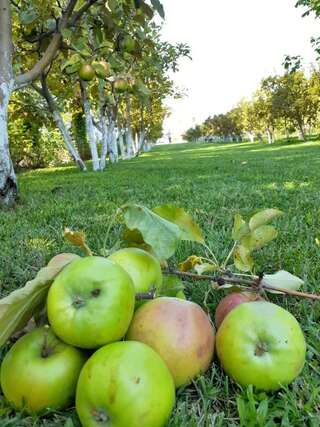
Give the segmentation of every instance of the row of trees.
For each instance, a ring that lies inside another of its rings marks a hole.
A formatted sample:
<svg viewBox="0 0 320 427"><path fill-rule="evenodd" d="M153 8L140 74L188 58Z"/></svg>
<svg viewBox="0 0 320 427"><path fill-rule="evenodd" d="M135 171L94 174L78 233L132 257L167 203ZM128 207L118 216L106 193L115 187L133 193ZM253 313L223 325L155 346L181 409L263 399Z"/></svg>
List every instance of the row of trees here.
<svg viewBox="0 0 320 427"><path fill-rule="evenodd" d="M302 70L295 70L298 64L294 61L294 71L290 70L282 76L272 76L264 79L258 89L250 100L243 99L235 108L225 114L215 115L206 119L203 124L190 129L185 133L184 138L189 141L201 139L212 140L229 140L238 141L245 138L253 141L257 138L261 139L265 134L269 143L273 143L276 132L288 136L297 130L301 140L305 140L306 132L319 124L320 102L320 73L314 70L308 78Z"/></svg>
<svg viewBox="0 0 320 427"><path fill-rule="evenodd" d="M127 159L137 155L153 141L161 137L163 120L168 112L164 106L164 99L169 96L180 96L169 77L169 71L177 71L179 58L183 56L189 56L189 47L184 44L170 44L160 38L160 29L153 18L157 12L164 19L164 10L159 0L54 0L0 0L0 204L10 205L15 201L17 194L17 183L14 165L42 165L68 153L83 171L86 167L84 160L91 158L94 171L103 170L108 161L116 163L120 156Z"/></svg>
<svg viewBox="0 0 320 427"><path fill-rule="evenodd" d="M234 108L225 114L220 114L209 117L201 124L187 130L183 137L186 141L209 140L227 140L238 141L244 138L252 140L261 139L266 135L268 142L273 143L276 132L288 136L298 130L301 140L305 140L306 132L314 127L319 127L320 123L320 71L314 68L310 75L306 76L302 69L302 58L298 56L292 57L286 55L284 63L286 74L279 76L271 76L263 80L251 100L244 99ZM313 13L320 18L320 2L316 0L297 0L296 7L305 7L304 17ZM320 37L310 40L320 58Z"/></svg>

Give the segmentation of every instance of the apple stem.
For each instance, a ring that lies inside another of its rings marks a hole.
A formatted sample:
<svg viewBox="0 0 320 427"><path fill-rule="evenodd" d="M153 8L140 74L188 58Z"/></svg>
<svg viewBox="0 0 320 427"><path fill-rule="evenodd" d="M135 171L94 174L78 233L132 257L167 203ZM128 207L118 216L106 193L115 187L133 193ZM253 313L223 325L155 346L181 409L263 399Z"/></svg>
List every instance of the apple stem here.
<svg viewBox="0 0 320 427"><path fill-rule="evenodd" d="M135 297L136 301L152 300L155 299L156 295L156 293L155 289L152 290L146 293L136 293Z"/></svg>
<svg viewBox="0 0 320 427"><path fill-rule="evenodd" d="M233 275L233 273L228 273L228 275L199 275L195 273L176 271L178 270L165 270L163 274L170 275L175 275L182 278L195 280L200 281L208 281L215 282L219 287L223 286L228 283L238 285L243 287L248 288L249 291L260 292L264 290L271 290L279 292L285 295L308 299L316 301L320 301L320 295L291 290L282 288L273 287L263 283L262 281L263 275L258 276L252 276L252 279L245 278Z"/></svg>

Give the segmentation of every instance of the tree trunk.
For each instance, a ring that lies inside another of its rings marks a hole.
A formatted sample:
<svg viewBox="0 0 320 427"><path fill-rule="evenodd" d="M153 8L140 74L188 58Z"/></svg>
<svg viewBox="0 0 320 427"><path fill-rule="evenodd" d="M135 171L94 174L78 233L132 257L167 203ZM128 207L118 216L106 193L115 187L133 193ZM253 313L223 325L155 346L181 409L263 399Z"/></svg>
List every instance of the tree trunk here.
<svg viewBox="0 0 320 427"><path fill-rule="evenodd" d="M254 132L250 131L252 132L249 132L249 139L251 143L253 143L255 138Z"/></svg>
<svg viewBox="0 0 320 427"><path fill-rule="evenodd" d="M48 104L48 108L51 113L56 124L61 133L67 149L69 153L74 160L77 164L80 170L86 171L87 169L85 164L81 158L79 152L73 144L71 135L65 123L57 105L48 87L45 76L42 74L41 79L42 90L40 90L34 85L35 90L43 96Z"/></svg>
<svg viewBox="0 0 320 427"><path fill-rule="evenodd" d="M273 135L270 129L268 128L267 127L266 132L267 136L268 144L272 144L273 142Z"/></svg>
<svg viewBox="0 0 320 427"><path fill-rule="evenodd" d="M126 152L123 138L123 134L121 130L119 130L118 134L118 138L120 150L120 152L122 160L125 160L126 158Z"/></svg>
<svg viewBox="0 0 320 427"><path fill-rule="evenodd" d="M127 154L127 158L130 159L132 158L134 154L133 149L132 135L131 122L131 103L130 94L127 94L126 101L126 122L127 120L126 126L127 124L126 131L126 138Z"/></svg>
<svg viewBox="0 0 320 427"><path fill-rule="evenodd" d="M302 123L298 123L299 134L299 138L301 141L305 141L306 140L305 129L304 124Z"/></svg>
<svg viewBox="0 0 320 427"><path fill-rule="evenodd" d="M85 115L86 125L86 131L90 149L93 165L93 170L95 171L99 170L99 159L96 141L94 133L94 129L90 106L90 102L87 95L87 85L84 81L80 80L81 93L83 110Z"/></svg>
<svg viewBox="0 0 320 427"><path fill-rule="evenodd" d="M10 206L14 204L17 196L17 181L13 166L9 149L8 124L8 109L10 97L13 90L14 84L12 65L12 40L11 23L10 6L8 0L0 0L0 206Z"/></svg>
<svg viewBox="0 0 320 427"><path fill-rule="evenodd" d="M102 137L102 145L100 159L100 170L103 171L106 166L106 158L108 151L108 142L109 136L107 124L106 119L106 106L105 87L105 83L101 78L99 81L99 98L100 126ZM110 125L109 130L110 132Z"/></svg>

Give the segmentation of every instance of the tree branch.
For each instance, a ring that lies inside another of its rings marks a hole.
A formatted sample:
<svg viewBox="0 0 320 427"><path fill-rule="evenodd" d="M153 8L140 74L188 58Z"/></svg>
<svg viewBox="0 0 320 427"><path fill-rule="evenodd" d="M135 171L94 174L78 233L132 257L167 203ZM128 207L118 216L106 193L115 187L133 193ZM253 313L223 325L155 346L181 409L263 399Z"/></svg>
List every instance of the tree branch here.
<svg viewBox="0 0 320 427"><path fill-rule="evenodd" d="M57 31L52 32L53 35L50 44L41 58L34 66L32 69L20 75L15 78L15 89L18 89L28 84L37 78L53 60L55 56L61 45L62 39L62 31L67 27L75 25L76 23L81 17L92 5L99 0L88 0L78 11L73 13L75 7L77 3L77 0L69 0L69 1L58 23L58 27Z"/></svg>
<svg viewBox="0 0 320 427"><path fill-rule="evenodd" d="M193 280L204 280L214 282L218 284L218 286L222 286L227 283L248 287L252 290L259 291L263 289L268 290L279 292L286 295L318 301L320 301L320 295L296 291L282 288L278 288L267 285L263 283L260 277L253 277L252 279L248 279L231 275L230 276L215 274L217 275L199 275L195 273L176 271L178 270L165 270L163 274L171 275L175 275L179 277L192 279Z"/></svg>

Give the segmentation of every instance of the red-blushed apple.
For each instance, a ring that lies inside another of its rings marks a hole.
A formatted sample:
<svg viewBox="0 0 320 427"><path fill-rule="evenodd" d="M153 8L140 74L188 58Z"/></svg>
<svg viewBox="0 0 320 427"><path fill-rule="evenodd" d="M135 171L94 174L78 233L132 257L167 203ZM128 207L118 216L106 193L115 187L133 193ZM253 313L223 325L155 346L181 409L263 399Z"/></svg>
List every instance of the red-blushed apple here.
<svg viewBox="0 0 320 427"><path fill-rule="evenodd" d="M7 353L1 365L1 386L6 399L17 409L25 409L31 413L38 413L48 408L55 409L62 409L72 404L79 375L86 358L80 350L64 343L55 336L49 327L35 329L18 340Z"/></svg>
<svg viewBox="0 0 320 427"><path fill-rule="evenodd" d="M78 383L76 397L76 408L83 427L161 427L165 426L173 407L175 399L175 391L173 379L165 363L156 352L144 344L137 342L127 342L123 341L104 346L94 353L87 362L81 372Z"/></svg>
<svg viewBox="0 0 320 427"><path fill-rule="evenodd" d="M139 248L125 248L117 251L110 255L109 259L119 265L129 274L133 281L135 287L136 293L141 293L148 292L151 288L160 289L162 284L162 273L159 261L151 254Z"/></svg>
<svg viewBox="0 0 320 427"><path fill-rule="evenodd" d="M251 384L257 388L266 391L275 390L292 382L300 373L305 363L306 345L304 336L299 324L293 315L281 307L265 301L259 301L240 304L231 311L222 323L217 333L216 342L217 355L225 372L240 385L245 387Z"/></svg>
<svg viewBox="0 0 320 427"><path fill-rule="evenodd" d="M218 329L222 322L229 312L242 303L260 301L264 299L261 296L255 293L249 292L233 292L224 297L219 303L216 309L215 314L215 325Z"/></svg>
<svg viewBox="0 0 320 427"><path fill-rule="evenodd" d="M77 259L63 269L56 278L49 290L47 304L49 322L57 336L67 343L78 347L92 349L100 347L108 343L120 340L126 333L132 318L135 304L135 292L133 283L129 275L118 265L104 258L94 256Z"/></svg>
<svg viewBox="0 0 320 427"><path fill-rule="evenodd" d="M167 363L175 382L176 388L187 384L198 375L205 372L209 367L213 358L215 333L214 328L205 312L195 303L176 298L162 297L146 303L137 310L134 316L127 335L127 339L143 342L153 348L163 359Z"/></svg>

